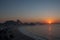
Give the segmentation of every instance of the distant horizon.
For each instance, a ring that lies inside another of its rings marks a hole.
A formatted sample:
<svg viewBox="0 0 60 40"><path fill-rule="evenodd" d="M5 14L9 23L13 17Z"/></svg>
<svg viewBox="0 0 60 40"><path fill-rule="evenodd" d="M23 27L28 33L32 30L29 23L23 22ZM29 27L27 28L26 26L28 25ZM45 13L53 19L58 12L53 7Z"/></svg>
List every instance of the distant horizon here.
<svg viewBox="0 0 60 40"><path fill-rule="evenodd" d="M26 19L22 18L24 19L20 18L22 19L14 18L1 18L0 21L0 23L4 23L6 21L11 21L9 20L15 21L19 20L24 23L27 23L25 22L30 23L32 22L33 23L39 22L42 23L47 23L47 22L46 18L45 20L38 19L40 20L36 19L37 20L33 19L29 18L30 19ZM53 20L54 22L52 23L60 23L60 20Z"/></svg>

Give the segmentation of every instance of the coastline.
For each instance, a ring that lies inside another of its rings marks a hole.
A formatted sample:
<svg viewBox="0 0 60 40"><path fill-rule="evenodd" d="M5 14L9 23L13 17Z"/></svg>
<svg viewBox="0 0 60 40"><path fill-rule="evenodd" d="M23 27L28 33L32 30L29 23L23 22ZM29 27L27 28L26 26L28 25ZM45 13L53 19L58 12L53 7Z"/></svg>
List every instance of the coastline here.
<svg viewBox="0 0 60 40"><path fill-rule="evenodd" d="M31 33L31 31L29 35L29 31L27 34L20 26L20 30L19 28L17 29L21 31L18 32L21 32L23 34L35 39L36 40L49 40L46 38L41 36L37 36L37 35Z"/></svg>
<svg viewBox="0 0 60 40"><path fill-rule="evenodd" d="M35 39L23 34L24 33L22 33L17 29L14 30L15 34L15 38L12 39L15 40L35 40Z"/></svg>

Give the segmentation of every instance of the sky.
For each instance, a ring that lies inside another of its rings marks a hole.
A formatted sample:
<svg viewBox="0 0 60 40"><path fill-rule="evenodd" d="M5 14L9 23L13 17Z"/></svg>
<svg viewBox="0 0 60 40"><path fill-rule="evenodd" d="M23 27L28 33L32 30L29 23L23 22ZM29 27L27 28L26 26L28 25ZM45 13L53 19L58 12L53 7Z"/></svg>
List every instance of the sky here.
<svg viewBox="0 0 60 40"><path fill-rule="evenodd" d="M9 20L13 20L11 19L15 20L18 19L24 22L34 22L48 19L60 20L60 0L0 0L0 22L2 21Z"/></svg>

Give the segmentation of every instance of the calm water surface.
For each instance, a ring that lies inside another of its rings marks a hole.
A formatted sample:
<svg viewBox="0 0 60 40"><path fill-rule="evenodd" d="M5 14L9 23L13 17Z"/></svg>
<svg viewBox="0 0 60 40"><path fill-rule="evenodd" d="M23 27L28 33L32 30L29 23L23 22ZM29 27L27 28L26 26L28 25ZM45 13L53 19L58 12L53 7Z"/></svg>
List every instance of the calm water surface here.
<svg viewBox="0 0 60 40"><path fill-rule="evenodd" d="M60 40L60 25L36 25L34 26L22 26L18 28L20 32L21 32L28 36L35 38L37 40L41 39L42 40L48 40L46 39L51 40Z"/></svg>

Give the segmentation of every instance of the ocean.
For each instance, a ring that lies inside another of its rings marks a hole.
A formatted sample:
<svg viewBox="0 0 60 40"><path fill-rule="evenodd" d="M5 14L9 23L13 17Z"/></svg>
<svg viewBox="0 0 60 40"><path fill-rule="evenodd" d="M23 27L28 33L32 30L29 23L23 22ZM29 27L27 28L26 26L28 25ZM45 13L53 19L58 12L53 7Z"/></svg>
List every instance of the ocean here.
<svg viewBox="0 0 60 40"><path fill-rule="evenodd" d="M28 25L19 27L18 30L24 34L31 37L36 39L37 40L60 40L60 25L58 24L50 24L48 25L36 25L32 26Z"/></svg>

